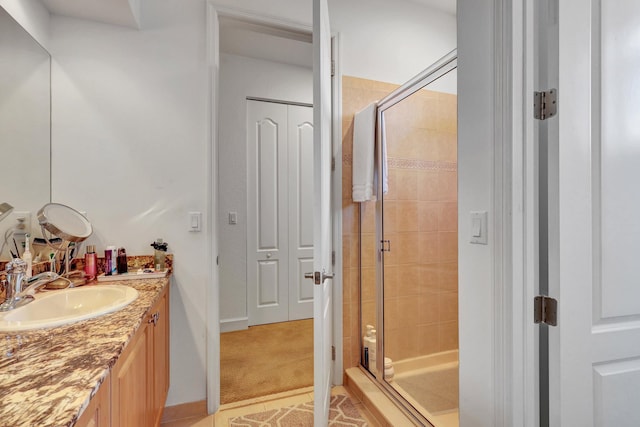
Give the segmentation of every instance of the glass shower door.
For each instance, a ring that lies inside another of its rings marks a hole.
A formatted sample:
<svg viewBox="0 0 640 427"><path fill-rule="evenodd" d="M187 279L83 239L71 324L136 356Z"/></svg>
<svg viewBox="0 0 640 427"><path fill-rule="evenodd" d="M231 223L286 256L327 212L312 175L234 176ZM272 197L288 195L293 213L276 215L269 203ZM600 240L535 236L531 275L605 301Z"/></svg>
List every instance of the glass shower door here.
<svg viewBox="0 0 640 427"><path fill-rule="evenodd" d="M385 170L387 190L379 192L378 219L378 300L377 319L379 328L376 378L407 402L409 410L436 425L458 426L458 371L457 194L457 107L455 59L441 70L439 75L431 75L402 92L391 102L381 106L378 118L381 141L379 170Z"/></svg>

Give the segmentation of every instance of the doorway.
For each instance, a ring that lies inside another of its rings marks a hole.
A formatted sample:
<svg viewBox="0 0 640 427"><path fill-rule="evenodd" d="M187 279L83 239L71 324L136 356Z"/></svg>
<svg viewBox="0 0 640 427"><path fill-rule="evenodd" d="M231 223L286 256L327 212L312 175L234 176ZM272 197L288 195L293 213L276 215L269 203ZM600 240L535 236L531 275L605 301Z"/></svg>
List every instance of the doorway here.
<svg viewBox="0 0 640 427"><path fill-rule="evenodd" d="M313 141L311 35L301 31L290 30L243 19L220 16L219 139L218 167L219 183L218 209L220 292L220 400L223 404L313 385L313 311L312 284L303 278L307 260L312 259L313 237L307 199L313 197L312 181L308 182L313 170L304 161L313 163L306 146Z"/></svg>

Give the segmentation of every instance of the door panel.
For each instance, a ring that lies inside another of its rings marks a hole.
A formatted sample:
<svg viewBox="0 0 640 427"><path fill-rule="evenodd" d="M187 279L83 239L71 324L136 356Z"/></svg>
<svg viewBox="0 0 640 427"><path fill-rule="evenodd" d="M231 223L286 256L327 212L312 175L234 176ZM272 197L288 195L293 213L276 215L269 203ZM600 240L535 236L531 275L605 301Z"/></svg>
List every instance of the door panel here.
<svg viewBox="0 0 640 427"><path fill-rule="evenodd" d="M557 218L557 230L550 229L550 295L559 299L558 326L549 330L550 422L551 426L636 426L640 424L640 290L637 284L637 257L640 252L640 226L636 223L640 213L637 185L640 181L639 110L637 103L640 81L637 71L640 61L637 54L637 29L640 24L640 3L593 1L590 9L578 0L559 1L559 121L557 178L548 184L558 192L558 201L549 205L550 210Z"/></svg>
<svg viewBox="0 0 640 427"><path fill-rule="evenodd" d="M638 71L640 67L640 57L638 53L638 26L640 22L640 4L636 2L624 2L624 7L602 0L600 16L594 17L600 21L600 61L593 63L600 66L601 77L594 82L601 87L601 112L594 119L600 128L601 202L601 236L602 270L601 274L603 286L601 292L602 301L601 316L605 318L640 314L640 298L629 298L630 295L636 295L640 270L637 260L640 253L640 220L640 197L628 197L635 193L639 175L638 170L640 163L640 126L638 98L640 94Z"/></svg>
<svg viewBox="0 0 640 427"><path fill-rule="evenodd" d="M259 241L258 245L259 249L274 250L278 249L279 226L278 222L279 194L279 177L278 173L279 161L279 149L283 148L283 144L279 139L280 126L270 119L264 119L256 123L257 172L258 184L258 217L257 215Z"/></svg>
<svg viewBox="0 0 640 427"><path fill-rule="evenodd" d="M295 320L313 317L313 284L310 280L304 279L304 272L313 271L313 186L314 173L313 156L313 108L300 106L288 106L289 176L289 264L290 268L289 277L289 320Z"/></svg>
<svg viewBox="0 0 640 427"><path fill-rule="evenodd" d="M288 306L286 276L281 275L288 270L287 237L288 218L286 213L288 208L287 167L287 106L283 105L256 101L247 101L248 187L247 252L247 263L248 309L249 325L279 322L288 320Z"/></svg>
<svg viewBox="0 0 640 427"><path fill-rule="evenodd" d="M276 305L278 305L280 300L279 295L279 276L278 261L258 261L259 268L258 281L258 300L257 307L266 307Z"/></svg>
<svg viewBox="0 0 640 427"><path fill-rule="evenodd" d="M324 272L331 273L332 229L331 206L331 160L332 156L331 141L332 82L331 77L331 41L328 6L327 0L313 0L313 46L314 80L314 271L318 274ZM331 356L332 334L332 279L314 285L314 427L327 427L331 386L332 362Z"/></svg>

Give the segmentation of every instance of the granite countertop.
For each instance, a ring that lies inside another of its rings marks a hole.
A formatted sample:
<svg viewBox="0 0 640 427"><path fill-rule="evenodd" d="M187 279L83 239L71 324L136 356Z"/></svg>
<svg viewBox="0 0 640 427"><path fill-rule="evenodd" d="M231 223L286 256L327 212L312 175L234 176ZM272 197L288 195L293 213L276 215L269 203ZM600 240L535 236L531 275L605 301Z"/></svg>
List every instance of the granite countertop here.
<svg viewBox="0 0 640 427"><path fill-rule="evenodd" d="M145 314L156 301L165 287L169 285L170 278L146 279L108 282L132 287L139 291L139 297L121 310L91 319L59 327L14 333L0 333L0 423L3 427L26 426L73 426L116 362L127 344L141 325Z"/></svg>

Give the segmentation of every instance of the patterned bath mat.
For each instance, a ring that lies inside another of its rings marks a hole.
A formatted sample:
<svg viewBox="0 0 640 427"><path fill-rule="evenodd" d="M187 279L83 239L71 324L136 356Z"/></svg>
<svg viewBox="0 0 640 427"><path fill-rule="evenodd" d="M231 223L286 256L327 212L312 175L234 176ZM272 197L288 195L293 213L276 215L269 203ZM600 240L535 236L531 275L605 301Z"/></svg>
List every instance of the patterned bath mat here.
<svg viewBox="0 0 640 427"><path fill-rule="evenodd" d="M229 427L298 427L313 426L313 401L280 409L275 409L253 414L232 418L229 422ZM336 395L331 397L329 416L329 427L367 427L368 425L347 395Z"/></svg>

